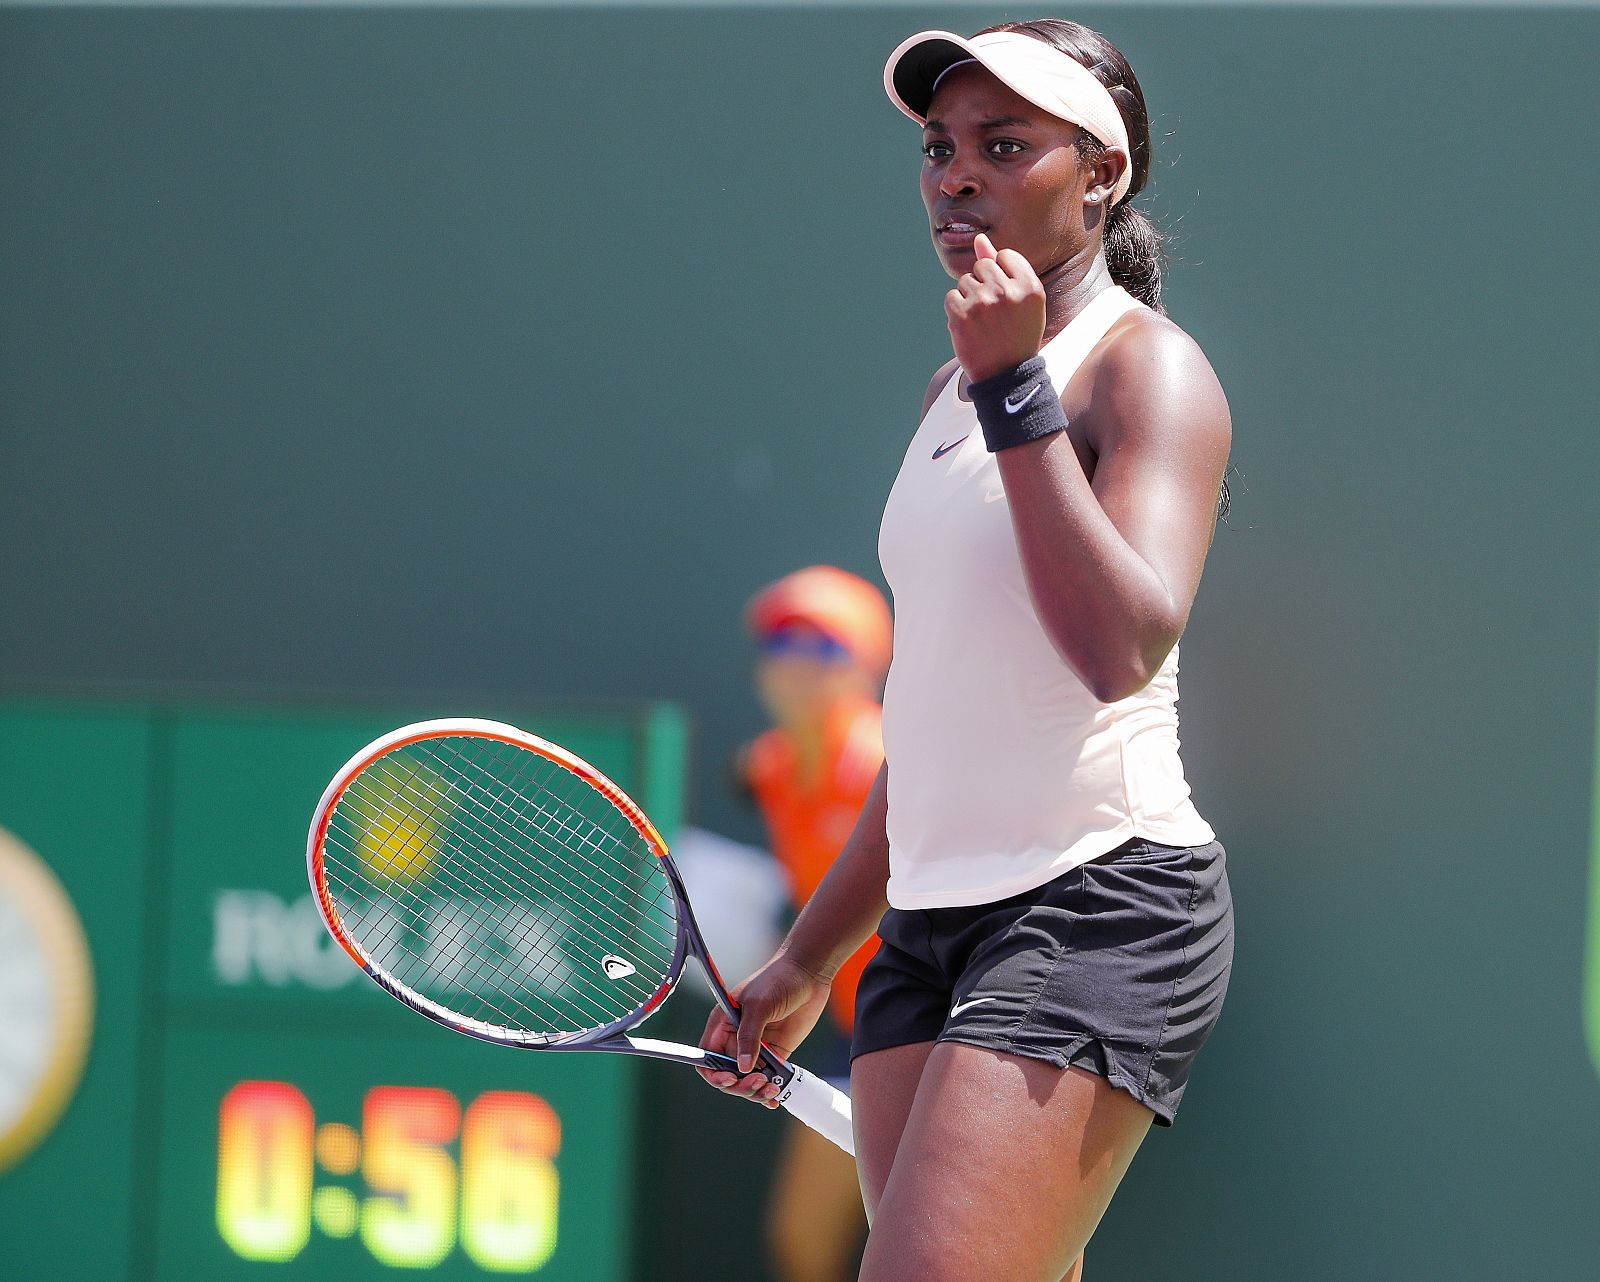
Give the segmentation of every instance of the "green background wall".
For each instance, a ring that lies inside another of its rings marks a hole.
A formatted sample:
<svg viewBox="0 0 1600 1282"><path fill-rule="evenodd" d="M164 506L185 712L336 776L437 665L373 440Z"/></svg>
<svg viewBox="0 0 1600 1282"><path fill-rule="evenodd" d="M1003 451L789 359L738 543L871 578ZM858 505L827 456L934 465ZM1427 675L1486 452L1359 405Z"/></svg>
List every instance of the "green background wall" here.
<svg viewBox="0 0 1600 1282"><path fill-rule="evenodd" d="M502 697L677 698L698 715L696 815L713 828L755 831L718 783L725 754L757 725L737 609L756 584L819 559L873 573L876 523L928 373L947 355L937 275L915 194L916 136L877 87L884 53L919 25L968 30L1022 10L0 10L0 677L20 686L91 683ZM1600 1090L1580 1025L1596 666L1595 347L1600 260L1594 249L1597 10L1117 8L1076 11L1130 53L1156 114L1158 166L1148 207L1177 232L1169 306L1212 356L1235 408L1237 482L1185 646L1185 751L1200 801L1229 844L1241 927L1233 993L1175 1132L1149 1142L1093 1248L1097 1276L1276 1279L1592 1278L1600 1246ZM675 1230L673 1258L747 1277L745 1241Z"/></svg>

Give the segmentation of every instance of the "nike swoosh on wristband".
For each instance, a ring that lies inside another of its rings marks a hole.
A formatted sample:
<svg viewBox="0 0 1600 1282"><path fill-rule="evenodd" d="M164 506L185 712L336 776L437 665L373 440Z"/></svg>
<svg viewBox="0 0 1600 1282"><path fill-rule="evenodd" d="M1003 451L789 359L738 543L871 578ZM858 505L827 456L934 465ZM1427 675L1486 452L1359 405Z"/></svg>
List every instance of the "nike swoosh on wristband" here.
<svg viewBox="0 0 1600 1282"><path fill-rule="evenodd" d="M993 997L981 997L957 1004L950 1009L950 1016L954 1018L974 1006L995 1000Z"/></svg>
<svg viewBox="0 0 1600 1282"><path fill-rule="evenodd" d="M1013 415L1020 412L1042 388L1043 383L1036 383L1019 400L1009 395L1004 399L1004 406L1007 413Z"/></svg>
<svg viewBox="0 0 1600 1282"><path fill-rule="evenodd" d="M936 460L956 448L966 440L971 432L956 441L946 444L942 444L934 450L931 457Z"/></svg>

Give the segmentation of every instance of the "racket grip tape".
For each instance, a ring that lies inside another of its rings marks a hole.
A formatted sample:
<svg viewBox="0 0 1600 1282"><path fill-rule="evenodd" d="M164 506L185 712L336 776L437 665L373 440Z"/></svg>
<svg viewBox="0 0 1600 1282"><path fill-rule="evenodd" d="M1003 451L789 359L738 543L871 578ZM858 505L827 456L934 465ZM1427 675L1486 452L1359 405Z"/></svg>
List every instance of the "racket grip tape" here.
<svg viewBox="0 0 1600 1282"><path fill-rule="evenodd" d="M824 1080L797 1066L792 1066L793 1076L775 1101L787 1111L847 1153L854 1156L851 1098Z"/></svg>

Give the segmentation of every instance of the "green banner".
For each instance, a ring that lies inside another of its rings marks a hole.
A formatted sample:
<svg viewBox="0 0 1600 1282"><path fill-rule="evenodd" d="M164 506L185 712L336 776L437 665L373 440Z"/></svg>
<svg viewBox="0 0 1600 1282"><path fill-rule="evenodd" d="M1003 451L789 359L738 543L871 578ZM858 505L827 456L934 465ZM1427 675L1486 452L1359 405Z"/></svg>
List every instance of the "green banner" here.
<svg viewBox="0 0 1600 1282"><path fill-rule="evenodd" d="M0 1176L7 1279L249 1279L526 1276L584 1282L627 1278L637 1157L638 1062L624 1057L521 1052L464 1039L411 1013L368 981L323 931L307 889L304 842L312 809L333 772L376 735L438 710L334 711L18 702L0 706L0 823L35 853L83 925L99 999L86 1069L60 1119ZM681 806L683 726L675 710L658 705L635 714L500 715L571 748L675 819ZM54 1000L51 971L1 948L9 1002L28 984L41 1010ZM0 915L36 921L31 905L12 905L0 875ZM33 1078L0 1084L44 1093Z"/></svg>

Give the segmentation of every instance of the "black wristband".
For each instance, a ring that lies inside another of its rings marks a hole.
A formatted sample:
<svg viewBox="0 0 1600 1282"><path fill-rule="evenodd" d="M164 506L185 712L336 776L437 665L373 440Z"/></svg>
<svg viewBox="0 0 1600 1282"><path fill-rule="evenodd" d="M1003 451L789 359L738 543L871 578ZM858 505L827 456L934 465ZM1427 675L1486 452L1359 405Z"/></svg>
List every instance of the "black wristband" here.
<svg viewBox="0 0 1600 1282"><path fill-rule="evenodd" d="M969 385L969 390L988 448L991 453L1027 443L1066 429L1068 422L1042 357L1036 356L1015 367Z"/></svg>

